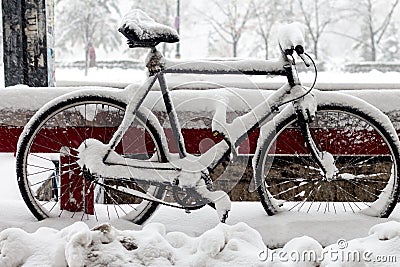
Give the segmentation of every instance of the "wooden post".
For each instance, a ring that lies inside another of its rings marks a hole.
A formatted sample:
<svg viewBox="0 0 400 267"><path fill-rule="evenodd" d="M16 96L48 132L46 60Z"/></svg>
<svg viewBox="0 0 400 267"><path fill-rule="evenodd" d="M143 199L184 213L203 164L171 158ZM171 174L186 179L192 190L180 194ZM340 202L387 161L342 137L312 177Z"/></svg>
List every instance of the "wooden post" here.
<svg viewBox="0 0 400 267"><path fill-rule="evenodd" d="M46 13L46 0L2 0L3 28L3 51L5 82L5 86L10 86L18 84L24 84L37 87L42 86L49 87L48 62L48 46L46 34L47 30L46 16L52 13Z"/></svg>
<svg viewBox="0 0 400 267"><path fill-rule="evenodd" d="M90 215L94 215L94 184L84 178L81 173L82 172L77 163L75 159L70 156L74 152L67 147L62 147L60 151L60 159L59 163L60 169L60 209L65 210L71 212L84 212Z"/></svg>

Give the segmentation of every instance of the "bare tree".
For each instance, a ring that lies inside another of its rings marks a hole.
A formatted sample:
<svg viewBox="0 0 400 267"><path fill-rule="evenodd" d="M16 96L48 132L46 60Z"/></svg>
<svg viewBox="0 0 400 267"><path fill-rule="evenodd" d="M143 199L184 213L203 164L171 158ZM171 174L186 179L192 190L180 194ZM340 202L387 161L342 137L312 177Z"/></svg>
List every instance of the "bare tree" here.
<svg viewBox="0 0 400 267"><path fill-rule="evenodd" d="M380 47L382 43L385 43L385 38L392 23L393 17L400 0L392 0L388 1L378 0L358 0L351 3L353 4L349 8L354 18L359 19L355 21L360 24L359 25L361 31L359 36L355 36L344 32L333 32L335 33L353 40L356 41L355 49L361 49L361 56L368 61L377 61L379 53L381 49ZM356 8L352 7L356 5Z"/></svg>
<svg viewBox="0 0 400 267"><path fill-rule="evenodd" d="M88 72L89 62L89 52L91 47L97 47L101 46L105 49L113 49L119 45L120 41L117 30L118 26L117 20L112 17L112 12L119 13L115 0L59 0L56 4L56 25L55 29L56 39L56 46L63 48L67 50L73 47L77 44L81 44L84 46L85 60L85 76Z"/></svg>
<svg viewBox="0 0 400 267"><path fill-rule="evenodd" d="M387 31L387 38L386 38L381 42L380 47L382 51L382 55L381 59L387 61L396 61L400 60L400 38L398 35L399 30L399 26L394 20L389 27Z"/></svg>
<svg viewBox="0 0 400 267"><path fill-rule="evenodd" d="M222 16L214 15L216 14L210 15L208 13L202 12L212 27L221 39L232 47L232 56L237 58L238 51L238 47L239 41L243 34L246 29L247 24L252 17L253 7L251 0L236 1L238 0L226 0L224 1L212 0L212 2L218 9Z"/></svg>
<svg viewBox="0 0 400 267"><path fill-rule="evenodd" d="M272 31L275 25L279 22L289 22L292 16L291 3L292 0L273 0L269 1L259 0L253 0L254 15L257 20L257 33L261 38L263 42L265 53L265 58L268 59L269 57L270 40Z"/></svg>
<svg viewBox="0 0 400 267"><path fill-rule="evenodd" d="M265 58L268 59L269 57L269 45L271 32L276 20L277 13L278 9L276 4L280 2L276 0L274 0L267 3L263 1L253 2L254 6L254 13L258 23L258 27L257 34L262 38L264 46L265 54Z"/></svg>
<svg viewBox="0 0 400 267"><path fill-rule="evenodd" d="M399 0L395 0L390 3L386 1L360 0L360 8L354 11L362 18L362 27L364 35L362 37L366 37L366 41L362 38L359 42L364 49L364 58L371 61L377 61L377 51L379 46L382 41L384 36L387 31L393 17L394 12L399 3ZM382 14L382 7L378 9L378 8L379 2L390 7L385 14ZM379 20L382 16L383 15L384 19L380 22ZM368 58L365 54L366 51L369 56ZM380 14L378 17L378 10Z"/></svg>
<svg viewBox="0 0 400 267"><path fill-rule="evenodd" d="M333 24L336 23L344 17L341 13L342 9L337 6L339 1L335 0L297 0L298 5L304 20L305 25L308 33L312 42L312 47L315 59L318 59L319 53L319 46L321 38L326 32L328 27Z"/></svg>
<svg viewBox="0 0 400 267"><path fill-rule="evenodd" d="M151 0L153 1L145 0L137 0L132 2L132 8L138 8L142 10L147 13L147 14L158 22L170 26L175 27L176 11L176 0ZM171 52L174 46L163 43L162 46L163 54L166 55ZM135 49L138 55L143 53L142 51Z"/></svg>

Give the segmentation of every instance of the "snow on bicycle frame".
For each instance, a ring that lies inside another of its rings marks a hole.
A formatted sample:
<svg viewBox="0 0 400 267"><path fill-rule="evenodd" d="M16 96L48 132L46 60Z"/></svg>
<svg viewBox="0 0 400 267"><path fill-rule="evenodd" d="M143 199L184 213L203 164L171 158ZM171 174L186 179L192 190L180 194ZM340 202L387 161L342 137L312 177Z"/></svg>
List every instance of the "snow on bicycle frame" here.
<svg viewBox="0 0 400 267"><path fill-rule="evenodd" d="M316 100L302 87L297 75L294 64L288 57L294 50L304 59L303 54L304 50L296 50L302 48L304 44L304 37L298 24L288 25L281 30L280 38L282 56L278 59L272 60L247 60L185 61L181 60L175 61L164 58L162 54L154 47L160 42L177 42L179 38L174 30L164 25L161 26L140 10L133 10L124 17L119 31L128 38L128 46L133 47L147 47L151 49L147 58L146 63L150 76L140 89L136 91L130 103L130 111L136 111L157 79L159 81L167 111L179 151L180 158L184 158L186 154L184 143L176 113L173 106L165 79L165 74L171 73L188 74L209 74L272 75L287 76L288 83L282 86L267 99L247 114L236 119L231 123L226 123L226 110L224 105L218 106L212 124L212 129L215 134L222 134L229 145L236 147L257 127L265 123L282 104L297 100L296 107L303 115L306 120L312 119L316 109ZM118 139L119 133L110 143L112 149L120 140ZM221 145L222 150L226 149L223 141ZM124 125L129 125L130 121L125 121ZM199 161L208 157L204 155Z"/></svg>
<svg viewBox="0 0 400 267"><path fill-rule="evenodd" d="M210 191L206 188L207 182L204 178L207 173L207 168L213 168L226 153L234 153L239 144L256 128L263 124L277 111L279 105L306 95L306 90L301 86L292 63L288 57L288 50L292 49L293 44L289 47L282 48L282 57L277 60L242 60L220 61L172 61L165 59L157 49L155 45L162 41L173 42L177 40L172 29L150 24L150 20L139 11L135 11L127 15L120 30L128 39L129 47L149 47L150 51L146 63L150 76L141 88L136 91L127 108L126 114L134 114L154 84L158 79L174 137L178 148L179 159L170 158L168 163L144 162L123 158L113 151L120 142L123 135L133 120L135 116L125 116L119 128L107 145L95 140L88 140L79 147L79 164L90 172L105 177L131 177L134 173L135 179L146 180L153 182L165 182L181 186L193 188L204 198L214 203L221 220L225 220L230 207L229 197L222 191ZM279 89L263 103L247 114L233 120L233 122L228 124L225 117L226 111L221 107L215 115L212 125L215 136L220 133L226 141L219 143L198 158L187 154L179 123L169 92L165 78L167 73L196 74L229 74L262 75L281 75L287 77L288 83ZM308 106L302 106L298 110L305 111L304 116L313 116L316 110L316 102L311 96L307 101ZM138 14L146 19L144 23L138 18ZM124 165L128 168L119 168ZM296 45L302 45L303 41ZM299 107L302 102L298 101ZM91 155L99 155L95 157Z"/></svg>

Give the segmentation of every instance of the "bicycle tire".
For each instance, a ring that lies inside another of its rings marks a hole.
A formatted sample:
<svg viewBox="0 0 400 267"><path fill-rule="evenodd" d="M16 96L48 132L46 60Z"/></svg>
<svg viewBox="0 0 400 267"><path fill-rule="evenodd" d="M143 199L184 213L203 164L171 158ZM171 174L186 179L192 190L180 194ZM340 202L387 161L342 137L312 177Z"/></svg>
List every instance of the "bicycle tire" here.
<svg viewBox="0 0 400 267"><path fill-rule="evenodd" d="M137 199L130 199L120 192L102 191L93 184L88 185L94 187L89 190L85 183L85 190L76 185L72 190L72 195L82 190L82 203L75 203L80 208L66 208L61 208L61 200L63 196L60 188L65 185L45 186L47 172L54 172L49 165L53 157L60 158L59 148L63 147L64 152L66 146L74 151L83 139L92 138L100 139L106 143L118 125L117 121L122 119L126 104L111 97L87 94L83 96L72 96L62 97L51 106L47 105L44 109L28 123L20 137L16 158L16 167L19 189L24 200L29 209L39 221L49 217L71 217L81 219L94 219L98 221L105 221L115 218L124 217L137 224L142 224L154 213L159 204L143 200L139 204ZM143 150L153 146L160 162L166 162L167 160L157 128L138 110L135 121L140 128L141 138L139 134L133 142L127 145L137 144ZM143 192L148 191L155 197L161 199L165 196L166 189L165 185L151 185L146 189L141 188ZM107 201L106 210L98 204L93 204L93 211L88 211L87 205L89 192L96 192L96 199L102 199L104 205ZM60 171L59 178L66 173L72 173L69 178L84 180L82 173L76 173L71 166L65 171ZM131 157L137 148L123 147ZM71 141L70 137L75 135L75 139L80 138L79 142ZM45 179L33 182L39 178L34 176L39 176ZM67 162L73 166L77 163L75 158L75 162ZM140 158L152 156L140 154ZM134 184L124 185L133 188ZM71 186L68 194L71 195ZM43 184L38 187L40 181ZM131 201L137 204L128 203ZM74 158L70 154L69 158ZM122 185L117 183L117 187Z"/></svg>
<svg viewBox="0 0 400 267"><path fill-rule="evenodd" d="M397 203L399 192L399 178L400 168L398 139L394 130L389 130L385 124L390 123L389 119L379 111L371 106L367 108L359 108L353 104L342 103L336 104L326 101L326 103L319 103L315 121L310 126L314 141L321 150L330 152L334 157L334 161L338 168L338 178L330 181L324 180L318 165L314 162L308 150L296 124L297 117L294 113L275 124L276 130L267 134L260 148L255 164L255 177L260 200L267 214L274 215L282 211L294 211L306 213L352 213L361 212L368 215L380 217L388 217ZM374 112L382 114L388 120L383 122L373 116Z"/></svg>

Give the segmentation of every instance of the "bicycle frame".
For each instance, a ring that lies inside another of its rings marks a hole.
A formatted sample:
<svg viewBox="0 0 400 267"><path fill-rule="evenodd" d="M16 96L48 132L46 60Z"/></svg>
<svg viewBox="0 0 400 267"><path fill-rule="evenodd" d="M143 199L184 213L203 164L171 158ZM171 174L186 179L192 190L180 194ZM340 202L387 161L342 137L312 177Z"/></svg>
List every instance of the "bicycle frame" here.
<svg viewBox="0 0 400 267"><path fill-rule="evenodd" d="M221 142L215 145L209 150L198 158L198 161L203 164L207 164L209 170L214 168L224 156L233 151L243 142L250 133L277 114L279 104L303 95L304 90L297 76L294 68L287 56L282 53L282 57L277 60L242 60L220 61L167 61L155 48L151 48L146 65L151 75L140 88L127 92L131 97L127 107L125 115L121 124L113 136L108 145L109 149L103 159L105 162L109 154L117 146L125 132L136 117L131 115L137 111L145 98L157 80L159 82L164 102L169 118L173 135L177 146L180 159L184 159L187 155L179 121L171 98L166 80L165 75L170 73L189 74L209 74L213 75L228 74L261 75L287 76L288 82L272 94L265 102L260 104L251 111L235 119L229 124L224 121L220 121L218 125L214 125L214 134L222 134L224 138L225 142ZM219 153L211 163L207 161L207 156L212 153ZM225 114L215 114L214 118L219 117L225 119ZM152 168L157 168L152 162ZM319 155L316 151L315 155Z"/></svg>
<svg viewBox="0 0 400 267"><path fill-rule="evenodd" d="M315 84L308 90L303 87L298 78L293 53L297 54L307 66L311 63L316 67L312 59L304 50L303 32L291 24L281 29L279 40L281 55L277 60L174 61L165 59L154 47L161 42L176 42L179 38L173 29L150 25L148 16L142 12L134 10L124 19L124 23L119 30L128 38L129 47L145 47L151 50L145 63L150 75L139 88L131 85L122 90L112 90L91 88L75 91L52 100L39 109L29 121L20 136L16 157L17 176L21 194L28 207L39 220L65 211L97 216L102 210L104 216L110 219L109 204L113 205L117 216L119 207L125 215L122 217L141 224L162 204L188 211L210 204L216 211L221 222L225 222L231 207L231 200L226 191L212 188L212 176L220 173L219 163L230 155L231 161L239 152L239 146L249 134L259 127L260 133L253 159L254 181L261 201L266 212L270 215L277 213L285 202L297 202L290 210L300 204L299 210L307 202L311 202L307 213L314 202L325 202L329 212L329 203L346 201L353 212L351 202L364 202L366 214L387 217L394 208L399 190L399 143L398 136L389 119L376 108L356 98L338 93L315 93L318 103L310 92ZM285 76L288 82L270 94L264 101L228 123L227 118L227 102L216 106L212 121L213 136L222 135L223 139L199 156L187 153L182 132L166 79L169 73L221 75L228 74ZM142 104L158 80L178 154L170 153L165 131L156 115ZM326 183L346 193L343 197L315 196ZM133 30L137 26L146 30L154 30L154 34L140 36ZM365 188L370 181L384 183L369 193ZM371 140L378 140L379 151L369 150L370 146L364 146ZM340 185L344 182L352 188L357 187L350 199L345 186ZM58 161L59 174L47 165L54 160ZM318 115L315 129L310 130L310 122ZM344 114L346 128L335 131L341 123ZM348 143L342 144L344 138L355 144L347 151ZM126 148L123 141L130 142L135 149ZM360 189L372 195L364 199L364 193ZM95 203L105 205L95 210ZM279 142L290 150L280 149ZM280 168L289 162L288 170ZM367 181L355 180L361 177ZM42 153L51 153L41 157ZM59 124L60 119L66 121Z"/></svg>

